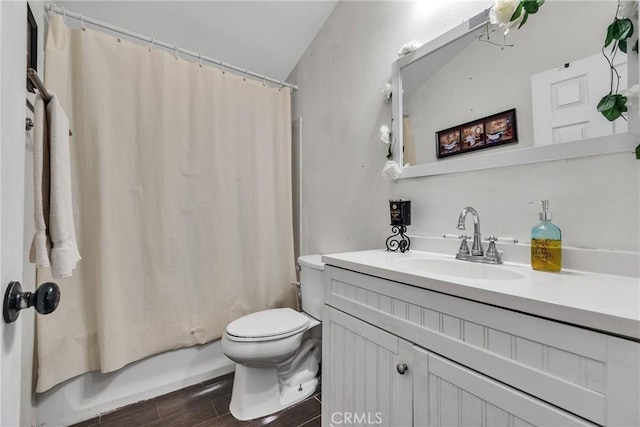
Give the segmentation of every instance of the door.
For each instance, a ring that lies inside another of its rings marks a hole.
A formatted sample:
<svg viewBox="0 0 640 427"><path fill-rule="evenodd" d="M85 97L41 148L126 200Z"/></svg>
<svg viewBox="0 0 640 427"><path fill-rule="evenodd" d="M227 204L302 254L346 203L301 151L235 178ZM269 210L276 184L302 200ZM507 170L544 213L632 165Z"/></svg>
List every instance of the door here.
<svg viewBox="0 0 640 427"><path fill-rule="evenodd" d="M627 131L626 120L607 121L597 110L596 106L601 98L610 92L610 71L607 63L602 54L598 54L563 65L564 66L538 73L531 77L532 93L532 105L534 132L534 146L553 144L604 136ZM627 64L626 55L619 53L614 62L621 77L619 91L627 89Z"/></svg>
<svg viewBox="0 0 640 427"><path fill-rule="evenodd" d="M444 426L488 426L492 427L533 426L590 426L594 425L548 404L444 358L433 354L419 347L414 347L413 391L414 425L435 427Z"/></svg>
<svg viewBox="0 0 640 427"><path fill-rule="evenodd" d="M0 290L2 297L10 281L23 281L23 257L25 149L26 38L27 2L1 2L0 7L0 221ZM6 324L0 319L0 425L5 426L31 425L31 377L24 379L23 372L33 369L29 358L33 355L24 353L24 343L31 345L33 340L33 330L23 322L22 315L15 323ZM29 284L26 290L32 290L33 284Z"/></svg>
<svg viewBox="0 0 640 427"><path fill-rule="evenodd" d="M322 422L324 426L370 425L400 427L412 425L411 378L410 358L412 349L411 344L395 336L326 305L323 314L323 355L322 368L323 376L322 393L323 403ZM404 370L402 364L409 365Z"/></svg>

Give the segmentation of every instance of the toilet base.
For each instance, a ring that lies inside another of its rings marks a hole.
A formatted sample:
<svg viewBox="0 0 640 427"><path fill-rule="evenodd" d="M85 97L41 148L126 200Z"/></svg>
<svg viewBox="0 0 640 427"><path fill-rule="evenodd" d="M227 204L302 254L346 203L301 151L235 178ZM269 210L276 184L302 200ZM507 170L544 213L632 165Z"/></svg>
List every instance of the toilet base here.
<svg viewBox="0 0 640 427"><path fill-rule="evenodd" d="M277 412L303 400L310 396L315 392L318 385L318 379L314 376L300 379L301 383L289 385L279 383L278 368L251 368L237 363L231 401L229 407L230 413L238 420L248 420L266 416Z"/></svg>

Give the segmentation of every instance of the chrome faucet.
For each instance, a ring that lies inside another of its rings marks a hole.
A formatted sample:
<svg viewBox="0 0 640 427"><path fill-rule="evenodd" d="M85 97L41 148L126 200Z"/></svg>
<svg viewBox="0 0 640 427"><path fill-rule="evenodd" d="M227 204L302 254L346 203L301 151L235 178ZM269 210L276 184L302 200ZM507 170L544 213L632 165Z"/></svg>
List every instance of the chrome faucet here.
<svg viewBox="0 0 640 427"><path fill-rule="evenodd" d="M458 221L457 229L465 230L465 223L467 215L471 214L474 224L473 243L470 251L466 240L472 237L464 234L458 235L453 235L445 234L443 237L447 239L459 239L461 243L457 254L456 259L474 262L493 264L502 264L502 252L496 248L496 242L503 243L510 243L514 244L519 243L517 239L510 237L497 237L493 236L483 239L489 242L489 246L485 252L481 242L480 221L477 211L472 207L465 207L461 212Z"/></svg>
<svg viewBox="0 0 640 427"><path fill-rule="evenodd" d="M467 214L471 213L474 224L473 245L472 243L471 254L473 256L484 256L484 251L481 242L480 221L479 216L476 210L472 207L465 207L461 212L458 221L457 229L461 230L465 230L465 222Z"/></svg>

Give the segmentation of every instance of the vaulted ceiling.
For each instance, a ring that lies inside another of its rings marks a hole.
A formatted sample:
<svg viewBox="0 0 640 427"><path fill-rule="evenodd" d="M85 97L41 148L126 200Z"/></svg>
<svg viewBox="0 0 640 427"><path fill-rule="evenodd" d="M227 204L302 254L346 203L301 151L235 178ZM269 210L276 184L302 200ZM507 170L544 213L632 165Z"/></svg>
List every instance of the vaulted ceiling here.
<svg viewBox="0 0 640 427"><path fill-rule="evenodd" d="M237 1L69 1L55 2L59 6L95 19L173 44L234 65L280 80L285 80L335 7L336 1Z"/></svg>

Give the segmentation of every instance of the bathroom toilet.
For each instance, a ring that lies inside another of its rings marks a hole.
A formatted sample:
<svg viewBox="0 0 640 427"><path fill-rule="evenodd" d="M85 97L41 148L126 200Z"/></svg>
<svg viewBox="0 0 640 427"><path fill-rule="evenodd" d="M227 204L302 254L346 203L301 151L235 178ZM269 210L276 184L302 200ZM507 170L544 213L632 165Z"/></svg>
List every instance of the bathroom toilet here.
<svg viewBox="0 0 640 427"><path fill-rule="evenodd" d="M227 357L236 363L236 368L231 401L229 407L231 414L239 420L247 420L265 416L277 412L306 398L315 392L319 382L317 377L321 359L321 318L324 301L323 292L323 273L324 265L320 259L320 255L299 256L302 308L303 312L298 312L289 308L280 308L261 311L247 315L235 320L228 325L222 338L222 350Z"/></svg>

